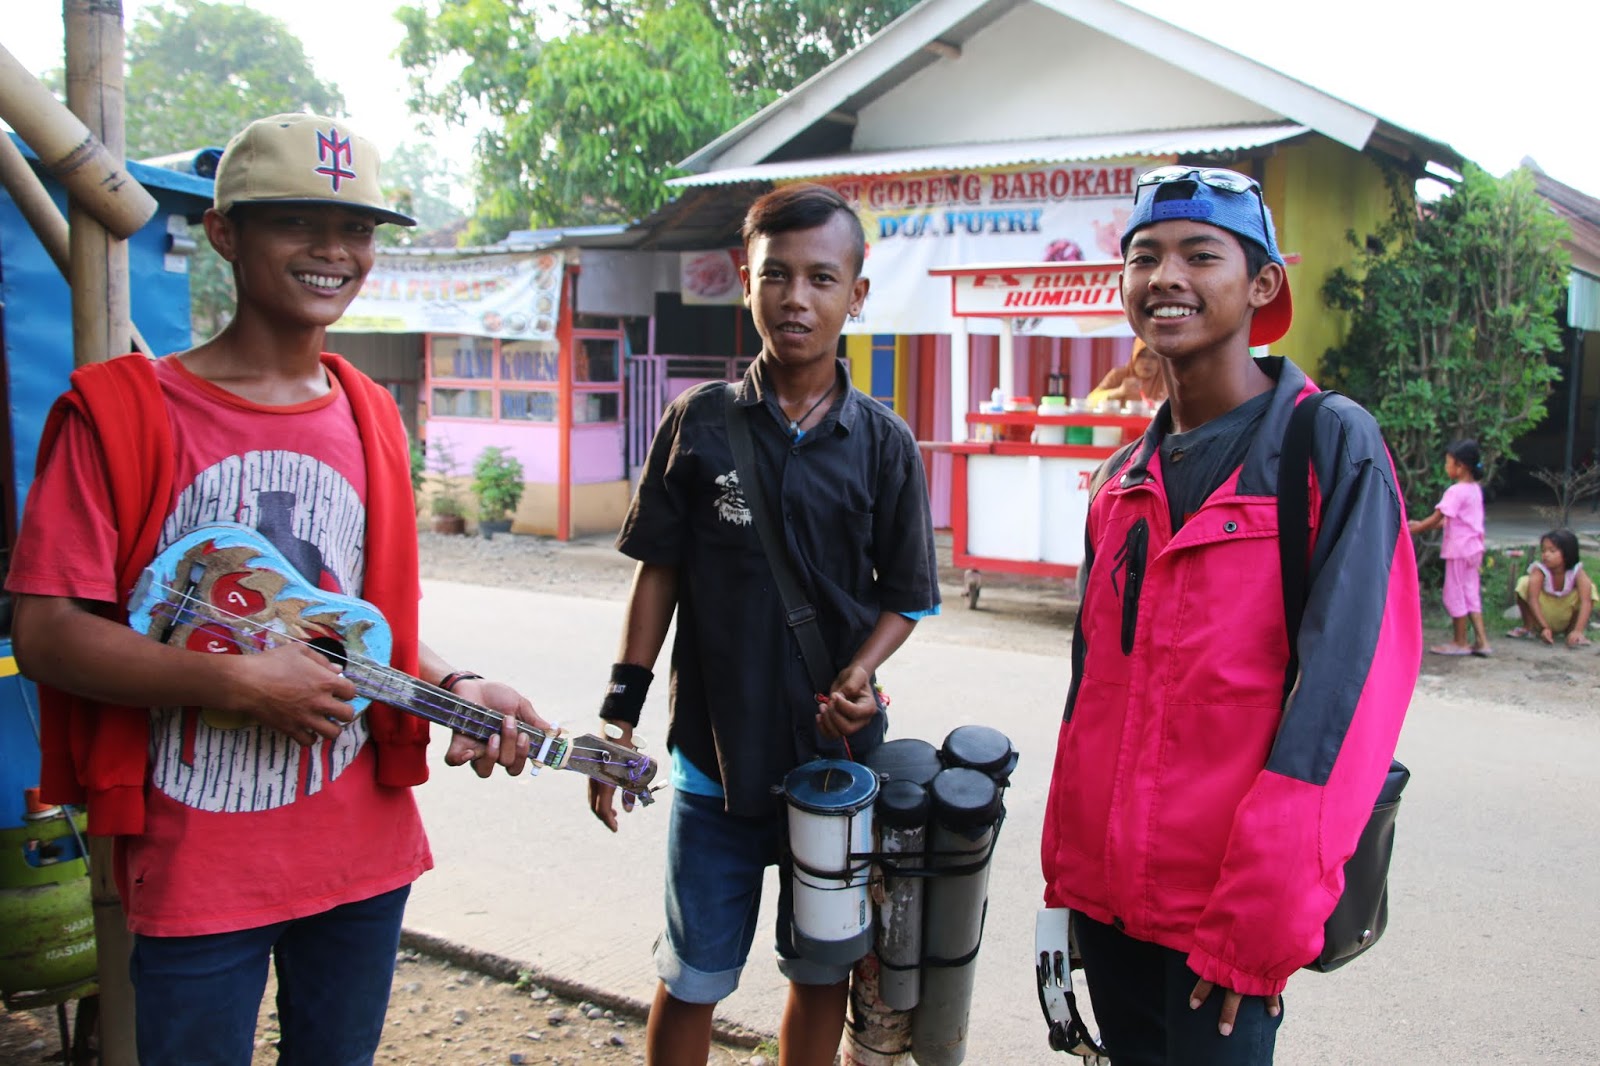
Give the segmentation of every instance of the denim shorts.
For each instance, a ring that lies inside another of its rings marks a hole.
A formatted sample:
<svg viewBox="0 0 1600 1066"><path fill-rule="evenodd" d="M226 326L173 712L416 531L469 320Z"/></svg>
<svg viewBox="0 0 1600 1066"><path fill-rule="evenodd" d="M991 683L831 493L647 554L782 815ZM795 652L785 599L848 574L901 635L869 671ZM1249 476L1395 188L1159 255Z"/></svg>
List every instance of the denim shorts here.
<svg viewBox="0 0 1600 1066"><path fill-rule="evenodd" d="M782 807L767 817L747 818L725 813L723 799L676 790L673 796L667 843L666 927L653 952L658 975L672 997L684 1002L706 1004L719 1002L736 989L755 936L765 868L777 864L781 870L775 943L779 971L794 984L831 985L846 980L852 967L800 959L792 945L792 887L786 851L786 812Z"/></svg>

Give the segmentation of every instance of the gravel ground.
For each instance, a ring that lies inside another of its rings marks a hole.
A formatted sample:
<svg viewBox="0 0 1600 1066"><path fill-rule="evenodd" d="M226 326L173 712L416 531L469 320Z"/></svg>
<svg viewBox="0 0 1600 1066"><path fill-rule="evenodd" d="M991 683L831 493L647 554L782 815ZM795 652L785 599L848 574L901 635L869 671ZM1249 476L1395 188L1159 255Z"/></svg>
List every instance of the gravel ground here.
<svg viewBox="0 0 1600 1066"><path fill-rule="evenodd" d="M422 945L403 952L397 965L393 997L379 1063L412 1066L526 1063L574 1066L636 1066L643 1063L643 1020L600 1003L586 1002L579 990L542 983L538 974L516 979L513 965L503 960L455 956L442 945ZM633 565L611 547L610 538L589 538L566 544L530 536L453 537L422 533L422 575L430 579L619 600L627 596ZM1591 716L1600 702L1600 657L1594 646L1571 650L1503 636L1513 621L1496 619L1488 628L1495 653L1489 658L1425 656L1420 684L1439 694L1518 706L1561 717ZM921 624L915 638L1069 657L1075 606L1065 583L1028 581L997 574L982 574L977 610L966 606L966 574L950 566L948 538L940 538L944 614ZM0 1015L0 1066L61 1061L53 1009ZM709 1060L713 1066L764 1066L769 1060L753 1034L726 1033ZM256 1066L275 1062L270 994L263 1008ZM1429 613L1427 643L1436 643L1448 635L1448 622L1435 609Z"/></svg>

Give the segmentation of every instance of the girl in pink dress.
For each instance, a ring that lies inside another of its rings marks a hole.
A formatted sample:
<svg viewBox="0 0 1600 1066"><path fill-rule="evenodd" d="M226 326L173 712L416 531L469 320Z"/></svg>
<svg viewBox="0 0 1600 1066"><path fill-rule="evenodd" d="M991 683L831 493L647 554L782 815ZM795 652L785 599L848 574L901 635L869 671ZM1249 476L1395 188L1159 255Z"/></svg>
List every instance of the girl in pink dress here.
<svg viewBox="0 0 1600 1066"><path fill-rule="evenodd" d="M1479 575L1484 551L1484 509L1482 489L1478 482L1482 472L1480 449L1473 440L1460 440L1446 448L1445 473L1452 481L1433 513L1426 518L1408 522L1413 535L1443 527L1440 555L1446 565L1442 601L1453 622L1453 641L1429 647L1433 654L1463 656L1468 654L1486 657L1491 654L1482 616ZM1476 640L1472 645L1467 643L1467 624L1470 617Z"/></svg>

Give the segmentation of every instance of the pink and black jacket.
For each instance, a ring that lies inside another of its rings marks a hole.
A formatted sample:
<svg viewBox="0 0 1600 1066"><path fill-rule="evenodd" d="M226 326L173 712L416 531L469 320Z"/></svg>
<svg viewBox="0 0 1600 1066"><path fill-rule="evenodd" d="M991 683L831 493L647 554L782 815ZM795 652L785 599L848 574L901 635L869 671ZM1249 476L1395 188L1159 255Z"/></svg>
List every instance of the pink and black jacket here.
<svg viewBox="0 0 1600 1066"><path fill-rule="evenodd" d="M1321 950L1323 925L1343 890L1343 872L1385 777L1418 674L1422 642L1416 564L1392 464L1372 416L1349 399L1334 396L1316 413L1311 494L1314 523L1307 606L1299 638L1300 676L1286 705L1283 697L1288 654L1281 585L1276 505L1279 450L1292 408L1315 388L1294 365L1276 357L1260 363L1277 382L1268 410L1241 466L1173 536L1160 468L1158 424L1125 456L1092 501L1087 525L1084 591L1073 646L1074 674L1059 738L1041 845L1047 905L1070 907L1136 937L1184 952L1198 976L1250 996L1275 993Z"/></svg>

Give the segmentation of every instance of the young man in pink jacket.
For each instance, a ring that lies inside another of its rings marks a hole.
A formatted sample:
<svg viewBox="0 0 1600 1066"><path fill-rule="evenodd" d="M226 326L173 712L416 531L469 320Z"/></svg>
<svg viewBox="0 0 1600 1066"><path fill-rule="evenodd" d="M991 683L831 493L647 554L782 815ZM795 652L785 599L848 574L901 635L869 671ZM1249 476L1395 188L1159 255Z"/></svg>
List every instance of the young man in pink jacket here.
<svg viewBox="0 0 1600 1066"><path fill-rule="evenodd" d="M1096 1018L1115 1066L1270 1064L1288 977L1319 954L1325 922L1342 892L1343 874L1388 769L1419 668L1421 633L1415 564L1392 464L1373 418L1353 401L1334 396L1316 413L1312 451L1312 547L1296 684L1284 700L1288 654L1276 516L1279 452L1291 411L1314 387L1290 361L1251 355L1287 331L1293 311L1283 262L1258 183L1231 171L1173 165L1142 175L1124 235L1123 301L1134 332L1160 357L1170 396L1142 439L1112 458L1090 508L1072 675L1041 843L1047 906L1071 908Z"/></svg>

